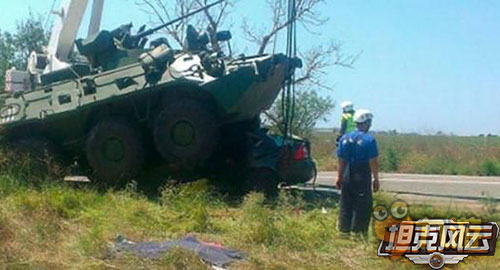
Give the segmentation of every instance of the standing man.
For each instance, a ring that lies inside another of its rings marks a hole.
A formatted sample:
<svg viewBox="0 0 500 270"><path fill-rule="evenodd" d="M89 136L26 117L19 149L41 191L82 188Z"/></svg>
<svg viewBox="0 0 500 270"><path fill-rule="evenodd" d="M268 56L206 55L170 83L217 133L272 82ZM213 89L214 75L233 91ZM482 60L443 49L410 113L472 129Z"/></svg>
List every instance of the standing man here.
<svg viewBox="0 0 500 270"><path fill-rule="evenodd" d="M343 114L341 118L340 127L340 136L342 136L353 131L355 131L356 126L353 119L355 112L353 103L350 101L343 101L341 105L342 111L343 109Z"/></svg>
<svg viewBox="0 0 500 270"><path fill-rule="evenodd" d="M372 123L373 115L370 111L360 109L353 114L357 130L349 133L341 137L337 151L338 161L338 175L336 186L341 191L339 222L339 231L347 236L350 232L359 233L366 235L369 227L372 209L372 185L374 192L377 192L380 186L378 172L378 149L375 137L368 133Z"/></svg>

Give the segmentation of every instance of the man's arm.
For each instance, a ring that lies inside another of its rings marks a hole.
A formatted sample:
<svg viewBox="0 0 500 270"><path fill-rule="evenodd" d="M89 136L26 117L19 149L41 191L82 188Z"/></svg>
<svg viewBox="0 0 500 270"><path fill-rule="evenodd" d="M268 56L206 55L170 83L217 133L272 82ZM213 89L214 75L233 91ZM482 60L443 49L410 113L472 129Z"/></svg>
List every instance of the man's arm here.
<svg viewBox="0 0 500 270"><path fill-rule="evenodd" d="M336 189L341 189L343 181L343 177L345 169L347 164L343 159L339 157L338 160L338 173L337 180L335 184L335 186L338 188Z"/></svg>
<svg viewBox="0 0 500 270"><path fill-rule="evenodd" d="M370 159L369 163L373 178L373 191L376 192L378 191L380 187L379 176L379 165L377 157Z"/></svg>

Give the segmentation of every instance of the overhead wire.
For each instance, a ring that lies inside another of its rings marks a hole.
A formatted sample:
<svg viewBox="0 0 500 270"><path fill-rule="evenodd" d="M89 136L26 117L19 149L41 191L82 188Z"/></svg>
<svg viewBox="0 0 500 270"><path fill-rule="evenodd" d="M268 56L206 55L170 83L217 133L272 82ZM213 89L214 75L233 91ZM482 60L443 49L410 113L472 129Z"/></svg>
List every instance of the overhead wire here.
<svg viewBox="0 0 500 270"><path fill-rule="evenodd" d="M287 143L292 136L293 122L295 115L295 75L294 68L290 68L290 66L288 66L288 70L292 70L292 71L286 83L282 93L282 107L284 131L284 138ZM296 25L296 0L288 0L288 14L287 39L286 53L289 60L288 65L292 65L292 60L296 59L297 53Z"/></svg>
<svg viewBox="0 0 500 270"><path fill-rule="evenodd" d="M297 25L295 19L296 21L296 0L292 0L293 3L291 12L292 14L291 19L292 17L292 40L293 38L292 45L292 58L295 60L297 56ZM293 124L295 116L296 94L295 92L296 88L295 79L296 81L295 72L295 68L292 74L291 80L292 86L291 100L290 119L290 125L291 129L293 129ZM290 129L291 136L293 132L292 130L291 130Z"/></svg>

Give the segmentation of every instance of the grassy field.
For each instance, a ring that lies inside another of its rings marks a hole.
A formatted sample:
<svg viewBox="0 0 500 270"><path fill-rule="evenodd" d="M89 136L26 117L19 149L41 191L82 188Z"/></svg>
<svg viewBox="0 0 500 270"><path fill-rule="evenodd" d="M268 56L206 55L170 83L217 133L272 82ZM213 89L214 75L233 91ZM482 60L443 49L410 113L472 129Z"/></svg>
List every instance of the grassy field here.
<svg viewBox="0 0 500 270"><path fill-rule="evenodd" d="M385 172L415 173L424 174L476 175L500 176L500 137L472 137L438 136L423 136L381 135L377 137L379 146L381 169ZM334 156L335 142L335 136L331 133L316 133L312 139L312 152L318 163L320 170L336 170L336 161Z"/></svg>
<svg viewBox="0 0 500 270"><path fill-rule="evenodd" d="M29 160L9 158L3 153L0 157L0 269L158 269L210 269L193 254L180 250L175 250L156 260L143 259L127 254L111 254L110 248L115 237L122 235L133 241L165 241L193 235L204 241L216 242L244 251L249 255L248 259L230 266L234 270L301 269L333 270L338 269L429 269L424 266L416 266L405 259L394 261L376 257L376 250L379 242L373 234L366 240L340 238L337 229L338 206L335 199L327 197L311 200L309 194L293 194L281 193L278 199L266 200L262 194L250 194L243 198L234 198L221 194L205 180L177 186L166 184L154 191L132 183L121 189L99 190L90 186L74 186L61 182L56 174L45 174ZM449 168L455 168L456 173L486 174L485 160L491 160L497 171L500 141L496 139L483 142L475 138L421 137L380 137L382 164L387 171L396 159L397 171L410 172L451 173ZM500 221L499 203L484 201L474 210L452 205L411 205L411 218L480 218L487 221ZM315 138L314 152L323 169L333 169L332 144L326 135ZM495 257L469 258L458 266L444 269L500 269L500 252ZM391 198L380 193L375 200L389 204ZM425 165L434 168L427 171L416 171Z"/></svg>
<svg viewBox="0 0 500 270"><path fill-rule="evenodd" d="M204 181L178 186L165 186L158 194L146 196L132 183L122 190L99 191L88 187L77 187L58 182L2 174L0 178L0 269L173 269L210 269L194 255L188 252L176 250L156 260L141 259L128 254L110 254L109 249L114 238L120 234L134 241L161 241L193 235L204 241L220 242L229 247L240 249L249 255L248 260L232 265L231 269L241 270L254 269L325 269L427 269L426 267L414 266L405 259L393 261L376 257L376 251L379 241L373 236L366 240L352 239L341 239L336 228L338 207L334 199L326 198L313 201L283 193L276 200L268 201L260 194L251 194L239 199L231 198L218 194ZM412 218L433 217L478 217L490 221L500 221L498 204L484 203L479 212L469 213L460 208L441 206L411 205ZM459 266L445 269L500 269L500 254L494 257L482 258L469 258ZM377 200L386 201L391 199L383 195L378 195Z"/></svg>

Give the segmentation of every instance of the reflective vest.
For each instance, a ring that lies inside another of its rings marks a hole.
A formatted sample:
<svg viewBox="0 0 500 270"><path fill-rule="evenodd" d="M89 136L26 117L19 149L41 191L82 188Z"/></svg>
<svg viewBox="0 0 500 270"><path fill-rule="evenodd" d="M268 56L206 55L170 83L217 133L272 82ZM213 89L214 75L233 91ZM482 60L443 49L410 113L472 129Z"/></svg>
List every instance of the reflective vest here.
<svg viewBox="0 0 500 270"><path fill-rule="evenodd" d="M346 134L356 130L356 125L354 121L353 114L349 113L344 113L342 116L342 122L341 124L345 122L346 124L346 130L345 132Z"/></svg>

